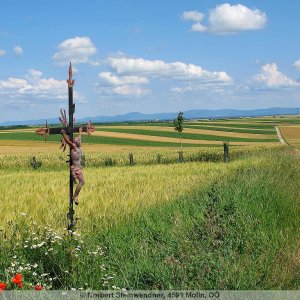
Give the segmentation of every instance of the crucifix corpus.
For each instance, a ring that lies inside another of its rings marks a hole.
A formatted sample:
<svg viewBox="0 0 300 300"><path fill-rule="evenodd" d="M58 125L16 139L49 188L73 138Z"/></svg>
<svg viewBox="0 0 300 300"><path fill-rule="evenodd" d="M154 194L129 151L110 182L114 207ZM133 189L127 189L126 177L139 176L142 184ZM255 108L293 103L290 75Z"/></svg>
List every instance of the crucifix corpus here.
<svg viewBox="0 0 300 300"><path fill-rule="evenodd" d="M74 121L75 105L73 102L73 87L75 82L72 78L72 65L70 62L69 71L69 77L67 81L68 87L69 109L69 125L67 122L66 110L60 109L61 117L58 118L64 127L58 128L49 128L46 120L46 127L37 129L36 134L45 136L45 142L48 135L58 134L62 134L61 146L60 147L65 151L67 144L69 147L69 160L65 162L69 163L70 169L69 197L69 210L67 214L68 220L69 221L68 228L71 231L75 225L74 215L75 213L73 206L73 202L77 205L79 204L78 197L81 187L85 184L84 179L80 164L81 160L82 152L80 148L81 146L81 138L82 132L86 132L88 135L95 130L94 126L89 121L87 126L79 127L74 127ZM78 179L78 184L76 187L75 192L73 192L74 183L76 184ZM74 133L79 132L78 136L74 139Z"/></svg>

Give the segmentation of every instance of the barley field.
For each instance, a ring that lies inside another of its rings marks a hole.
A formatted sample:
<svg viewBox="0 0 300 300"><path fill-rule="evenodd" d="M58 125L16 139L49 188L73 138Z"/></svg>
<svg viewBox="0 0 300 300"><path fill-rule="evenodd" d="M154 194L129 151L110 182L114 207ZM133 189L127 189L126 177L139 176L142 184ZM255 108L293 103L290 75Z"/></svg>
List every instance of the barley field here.
<svg viewBox="0 0 300 300"><path fill-rule="evenodd" d="M279 126L279 128L281 132L282 135L288 144L298 149L299 149L300 145L300 125L291 125L293 126L281 125L283 126Z"/></svg>
<svg viewBox="0 0 300 300"><path fill-rule="evenodd" d="M0 278L6 278L10 289L18 288L9 280L17 273L22 273L24 289L30 289L38 283L47 289L102 289L106 290L161 289L300 289L299 272L299 247L300 195L296 185L300 179L298 158L289 147L279 144L271 117L251 120L247 119L187 122L186 143L183 147L184 163L178 163L179 140L174 134L171 123L151 124L122 124L98 125L93 142L92 137L83 137L85 183L79 197L80 205L75 207L76 228L74 232L67 231L68 191L69 170L66 163L67 153L59 151L59 136L46 141L35 136L32 128L8 128L0 130L0 189L1 193L0 246ZM223 142L220 137L244 140L240 142L229 141L230 163L223 163ZM34 155L41 164L40 168L32 168L31 161ZM209 144L193 143L209 136L218 138L203 140ZM134 165L129 165L128 153L133 153ZM288 126L292 119L288 118L279 126ZM103 140L97 139L102 132L109 135ZM141 144L137 144L135 135L139 135ZM151 136L158 140L146 140ZM169 137L176 141L165 141Z"/></svg>

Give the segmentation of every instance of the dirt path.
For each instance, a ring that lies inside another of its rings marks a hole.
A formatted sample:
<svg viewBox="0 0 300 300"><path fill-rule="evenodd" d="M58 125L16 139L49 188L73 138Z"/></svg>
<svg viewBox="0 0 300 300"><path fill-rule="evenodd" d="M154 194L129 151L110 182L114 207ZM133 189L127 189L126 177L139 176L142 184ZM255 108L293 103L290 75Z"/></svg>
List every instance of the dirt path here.
<svg viewBox="0 0 300 300"><path fill-rule="evenodd" d="M275 126L275 127L277 134L278 137L281 143L285 145L289 145L283 137L280 130L278 126Z"/></svg>

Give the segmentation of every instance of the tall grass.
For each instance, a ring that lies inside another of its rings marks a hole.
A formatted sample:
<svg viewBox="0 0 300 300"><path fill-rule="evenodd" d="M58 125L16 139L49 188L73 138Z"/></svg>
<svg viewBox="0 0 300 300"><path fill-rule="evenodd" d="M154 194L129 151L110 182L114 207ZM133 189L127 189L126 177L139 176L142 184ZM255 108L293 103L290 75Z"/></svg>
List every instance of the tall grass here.
<svg viewBox="0 0 300 300"><path fill-rule="evenodd" d="M104 168L86 167L85 172L86 183L80 195L80 203L75 215L78 219L76 233L82 236L72 237L60 231L65 225L68 200L68 179L64 170L27 170L19 171L12 169L0 172L1 208L0 281L20 270L21 266L28 282L35 284L47 272L44 284L49 288L82 288L105 289L109 288L146 289L294 289L300 288L299 273L299 257L297 253L299 245L300 195L297 186L300 179L300 168L297 157L284 148L257 151L254 155L242 156L228 164L191 162L180 164ZM32 269L36 262L39 269L35 276Z"/></svg>

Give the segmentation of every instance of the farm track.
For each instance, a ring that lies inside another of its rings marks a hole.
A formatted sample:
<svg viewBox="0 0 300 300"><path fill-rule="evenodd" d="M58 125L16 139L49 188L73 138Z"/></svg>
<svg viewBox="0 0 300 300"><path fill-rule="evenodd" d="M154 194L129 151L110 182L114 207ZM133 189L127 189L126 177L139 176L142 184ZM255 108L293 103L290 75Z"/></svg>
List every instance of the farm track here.
<svg viewBox="0 0 300 300"><path fill-rule="evenodd" d="M288 144L285 139L284 139L278 126L275 126L275 127L277 134L278 137L280 142L285 145L289 145Z"/></svg>

